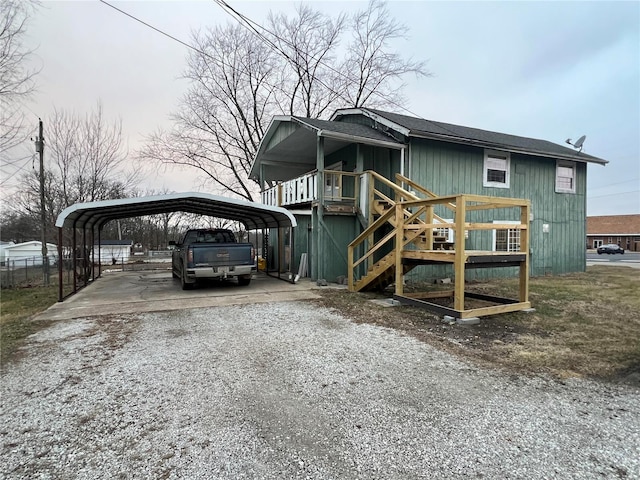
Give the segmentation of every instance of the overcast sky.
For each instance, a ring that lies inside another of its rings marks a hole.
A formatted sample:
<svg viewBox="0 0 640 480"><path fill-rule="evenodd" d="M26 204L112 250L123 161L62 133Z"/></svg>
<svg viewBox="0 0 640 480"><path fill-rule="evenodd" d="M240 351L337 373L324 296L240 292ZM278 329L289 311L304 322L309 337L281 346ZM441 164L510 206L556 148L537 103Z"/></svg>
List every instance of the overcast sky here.
<svg viewBox="0 0 640 480"><path fill-rule="evenodd" d="M640 2L470 2L390 1L389 6L397 20L409 26L410 40L397 43L396 48L418 60L425 60L433 76L421 79L409 78L406 94L410 112L428 119L552 141L559 144L586 135L583 152L609 160L609 166L588 166L588 215L640 213ZM130 151L136 150L151 131L170 125L169 114L175 111L188 84L180 78L186 63L187 48L97 1L44 2L28 26L29 45L37 49L32 61L43 69L37 78L38 92L29 108L35 131L38 115L45 121L55 107L83 114L102 101L107 120L122 119ZM112 2L115 6L188 43L191 30L233 21L213 0ZM149 174L144 182L148 188L190 191L199 189L192 171ZM234 8L263 25L269 10L293 13L295 3L290 1L228 1ZM315 8L330 12L362 10L364 2L343 0L338 2L310 2ZM22 153L33 150L33 144L25 144ZM31 168L31 160L26 160L23 168ZM437 184L426 186L437 191Z"/></svg>

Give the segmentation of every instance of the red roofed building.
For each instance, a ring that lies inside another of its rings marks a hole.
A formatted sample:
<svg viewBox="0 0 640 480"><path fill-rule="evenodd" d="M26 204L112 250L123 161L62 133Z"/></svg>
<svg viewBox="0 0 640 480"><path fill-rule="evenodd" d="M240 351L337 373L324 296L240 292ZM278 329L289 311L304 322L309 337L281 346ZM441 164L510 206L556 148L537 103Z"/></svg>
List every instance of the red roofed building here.
<svg viewBox="0 0 640 480"><path fill-rule="evenodd" d="M617 244L626 250L635 251L640 251L640 214L635 214L631 215L621 215L597 216L587 217L587 248L596 248L603 244Z"/></svg>

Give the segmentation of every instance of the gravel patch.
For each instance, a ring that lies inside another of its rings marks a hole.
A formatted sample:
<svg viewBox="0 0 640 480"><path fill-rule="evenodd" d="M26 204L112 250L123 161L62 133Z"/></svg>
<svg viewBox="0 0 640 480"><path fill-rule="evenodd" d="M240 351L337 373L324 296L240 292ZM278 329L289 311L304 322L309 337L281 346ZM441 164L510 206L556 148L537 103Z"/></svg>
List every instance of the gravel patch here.
<svg viewBox="0 0 640 480"><path fill-rule="evenodd" d="M18 361L4 367L1 379L0 437L2 441L1 478L74 479L118 478L201 479L316 479L499 478L522 479L571 478L640 478L640 397L637 388L579 380L561 382L539 377L520 377L480 368L395 331L366 324L356 324L331 311L303 302L283 302L105 317L88 317L56 323L29 338Z"/></svg>

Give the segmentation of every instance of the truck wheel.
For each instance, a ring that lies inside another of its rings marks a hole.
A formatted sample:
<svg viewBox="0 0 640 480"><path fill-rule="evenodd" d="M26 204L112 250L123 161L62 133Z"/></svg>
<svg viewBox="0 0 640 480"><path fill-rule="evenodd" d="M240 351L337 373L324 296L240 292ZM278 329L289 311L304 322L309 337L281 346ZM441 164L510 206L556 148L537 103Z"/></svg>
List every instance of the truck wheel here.
<svg viewBox="0 0 640 480"><path fill-rule="evenodd" d="M244 275L246 276L242 276L238 277L238 285L241 286L248 286L250 283L251 279L251 275Z"/></svg>
<svg viewBox="0 0 640 480"><path fill-rule="evenodd" d="M182 290L188 290L192 289L193 285L192 283L188 283L186 280L186 274L184 269L183 268L181 275L180 280L181 278L181 284Z"/></svg>

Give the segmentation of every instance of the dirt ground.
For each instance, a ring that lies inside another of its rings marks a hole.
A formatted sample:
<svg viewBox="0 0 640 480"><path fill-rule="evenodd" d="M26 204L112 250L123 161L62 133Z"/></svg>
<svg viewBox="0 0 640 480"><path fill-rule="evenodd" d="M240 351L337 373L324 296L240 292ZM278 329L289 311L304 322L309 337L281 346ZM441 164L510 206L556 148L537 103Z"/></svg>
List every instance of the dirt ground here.
<svg viewBox="0 0 640 480"><path fill-rule="evenodd" d="M564 355L564 348L552 340L556 332L542 328L534 318L537 313L525 313L521 312L484 317L479 324L466 326L443 321L443 317L422 309L403 305L386 308L380 308L381 300L389 299L390 294L374 293L352 293L342 290L324 290L318 304L335 309L355 322L371 324L397 330L456 355L470 359L487 367L499 368L520 375L547 374L560 380L570 377L587 377L608 382L629 384L640 388L640 362L620 367L613 365L601 365L598 370L593 368L593 362L586 355L576 361L575 352L565 354L572 357L566 362L571 364L571 368L564 368L536 358L535 347L542 349L555 349L554 355ZM549 338L549 346L544 343Z"/></svg>

